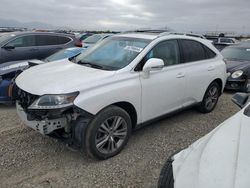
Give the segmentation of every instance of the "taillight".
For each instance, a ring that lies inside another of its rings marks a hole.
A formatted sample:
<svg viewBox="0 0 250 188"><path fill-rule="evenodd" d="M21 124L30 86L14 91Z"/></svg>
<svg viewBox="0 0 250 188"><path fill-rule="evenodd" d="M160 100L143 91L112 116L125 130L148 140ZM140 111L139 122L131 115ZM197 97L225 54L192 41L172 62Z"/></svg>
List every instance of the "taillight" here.
<svg viewBox="0 0 250 188"><path fill-rule="evenodd" d="M75 43L75 46L78 47L82 47L82 42L79 40L78 39Z"/></svg>

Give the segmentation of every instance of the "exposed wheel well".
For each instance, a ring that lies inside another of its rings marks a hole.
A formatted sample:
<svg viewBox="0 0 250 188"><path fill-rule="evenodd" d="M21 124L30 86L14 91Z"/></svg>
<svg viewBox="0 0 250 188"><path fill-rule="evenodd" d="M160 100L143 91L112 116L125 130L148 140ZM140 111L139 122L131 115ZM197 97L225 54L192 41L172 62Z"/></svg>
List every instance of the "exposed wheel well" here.
<svg viewBox="0 0 250 188"><path fill-rule="evenodd" d="M132 123L132 128L136 128L135 127L137 123L137 114L136 110L132 104L128 102L119 102L117 103L111 104L117 106L121 108L126 111L129 115L131 119Z"/></svg>
<svg viewBox="0 0 250 188"><path fill-rule="evenodd" d="M221 79L219 78L216 79L211 83L216 82L218 85L219 83L220 89L221 87L220 94L221 95L223 91L222 92L223 84L223 83Z"/></svg>

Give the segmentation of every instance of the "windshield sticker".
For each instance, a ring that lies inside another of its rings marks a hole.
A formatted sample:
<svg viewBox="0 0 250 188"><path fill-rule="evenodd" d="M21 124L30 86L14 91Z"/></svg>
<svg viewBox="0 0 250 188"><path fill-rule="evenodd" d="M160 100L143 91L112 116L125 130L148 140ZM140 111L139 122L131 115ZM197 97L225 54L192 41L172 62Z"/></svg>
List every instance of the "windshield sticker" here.
<svg viewBox="0 0 250 188"><path fill-rule="evenodd" d="M250 51L250 49L246 49L246 51Z"/></svg>
<svg viewBox="0 0 250 188"><path fill-rule="evenodd" d="M11 65L4 67L0 68L0 70L4 71L7 70L15 68L24 67L22 66L26 66L29 64L26 62L22 62L24 63L20 63L12 65Z"/></svg>
<svg viewBox="0 0 250 188"><path fill-rule="evenodd" d="M139 53L144 49L142 48L141 48L134 46L127 46L123 49L127 50Z"/></svg>

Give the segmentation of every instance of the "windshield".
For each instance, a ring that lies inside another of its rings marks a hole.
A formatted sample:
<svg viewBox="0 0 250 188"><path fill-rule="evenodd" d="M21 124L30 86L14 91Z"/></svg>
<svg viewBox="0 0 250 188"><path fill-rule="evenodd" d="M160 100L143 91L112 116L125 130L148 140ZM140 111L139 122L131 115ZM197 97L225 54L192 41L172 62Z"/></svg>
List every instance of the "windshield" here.
<svg viewBox="0 0 250 188"><path fill-rule="evenodd" d="M98 42L102 37L102 35L93 35L89 37L84 40L84 43L94 44Z"/></svg>
<svg viewBox="0 0 250 188"><path fill-rule="evenodd" d="M49 56L44 60L47 62L49 62L63 59L68 58L74 57L75 56L81 53L82 50L74 49L75 50L71 49L73 50L68 49L64 49L62 50L61 50L55 53L50 56Z"/></svg>
<svg viewBox="0 0 250 188"><path fill-rule="evenodd" d="M222 54L225 59L233 59L246 61L250 61L250 47L249 49L247 48L242 48L232 47L228 47L221 51Z"/></svg>
<svg viewBox="0 0 250 188"><path fill-rule="evenodd" d="M107 69L116 70L120 69L126 66L133 61L136 57L150 42L150 40L140 39L136 38L116 37L111 37L111 38L104 40L95 46L87 50L86 53L79 55L76 59L76 63L83 64L85 63L98 65L103 67Z"/></svg>

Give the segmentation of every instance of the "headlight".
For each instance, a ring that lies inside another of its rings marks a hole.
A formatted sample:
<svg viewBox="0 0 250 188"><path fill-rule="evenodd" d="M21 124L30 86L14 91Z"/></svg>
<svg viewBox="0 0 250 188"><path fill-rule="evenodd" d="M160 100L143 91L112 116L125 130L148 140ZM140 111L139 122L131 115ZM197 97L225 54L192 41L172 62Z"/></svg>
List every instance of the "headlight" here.
<svg viewBox="0 0 250 188"><path fill-rule="evenodd" d="M243 73L243 71L242 70L238 70L234 72L233 72L231 76L233 78L239 78Z"/></svg>
<svg viewBox="0 0 250 188"><path fill-rule="evenodd" d="M80 92L76 92L67 94L51 95L44 95L39 98L32 103L28 108L29 109L57 109L67 107L73 105L73 102L79 93Z"/></svg>

